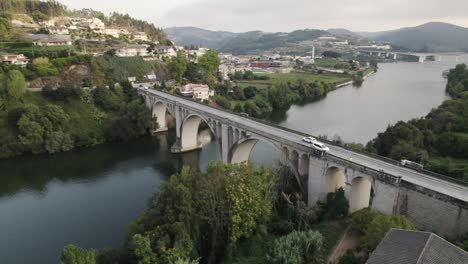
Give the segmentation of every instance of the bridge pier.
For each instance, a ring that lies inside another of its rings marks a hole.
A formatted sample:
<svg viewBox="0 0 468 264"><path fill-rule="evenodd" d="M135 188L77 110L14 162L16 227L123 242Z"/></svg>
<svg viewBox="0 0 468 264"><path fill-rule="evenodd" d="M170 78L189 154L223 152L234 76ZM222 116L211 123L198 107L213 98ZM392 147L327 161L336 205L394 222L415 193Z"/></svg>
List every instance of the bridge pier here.
<svg viewBox="0 0 468 264"><path fill-rule="evenodd" d="M307 185L308 193L308 206L314 206L318 202L324 202L326 199L328 191L327 188L326 178L324 177L327 169L327 165L324 160L319 159L311 156L309 162L309 166L308 187Z"/></svg>

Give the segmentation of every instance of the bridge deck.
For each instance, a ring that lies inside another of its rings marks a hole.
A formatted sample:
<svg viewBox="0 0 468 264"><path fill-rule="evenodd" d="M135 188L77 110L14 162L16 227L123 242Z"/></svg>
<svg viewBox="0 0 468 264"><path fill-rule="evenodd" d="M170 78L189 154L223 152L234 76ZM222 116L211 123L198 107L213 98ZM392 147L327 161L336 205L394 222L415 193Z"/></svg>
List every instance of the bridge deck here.
<svg viewBox="0 0 468 264"><path fill-rule="evenodd" d="M377 171L382 170L391 175L402 177L402 180L449 196L468 203L468 187L463 185L445 180L414 170L396 165L391 162L368 155L350 150L336 145L330 144L329 142L325 144L330 148L329 154L346 160L351 160L355 163ZM310 147L301 140L305 134L301 132L279 127L278 126L250 118L245 117L226 111L222 110L191 100L183 98L163 92L154 90L139 90L145 93L150 93L169 100L177 102L195 110L202 111L242 124L245 126L264 133L264 135L271 135L275 137L281 138L300 145L304 147Z"/></svg>

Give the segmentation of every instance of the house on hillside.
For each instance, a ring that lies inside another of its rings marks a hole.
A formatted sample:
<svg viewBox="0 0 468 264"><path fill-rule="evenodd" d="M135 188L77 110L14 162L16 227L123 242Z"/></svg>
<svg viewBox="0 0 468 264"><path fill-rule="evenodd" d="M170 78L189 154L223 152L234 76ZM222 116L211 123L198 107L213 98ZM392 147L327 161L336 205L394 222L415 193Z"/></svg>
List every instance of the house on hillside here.
<svg viewBox="0 0 468 264"><path fill-rule="evenodd" d="M146 33L144 32L137 32L132 34L132 39L138 41L148 41L149 39Z"/></svg>
<svg viewBox="0 0 468 264"><path fill-rule="evenodd" d="M23 66L23 67L27 65L29 61L23 54L6 54L4 55L0 55L0 62L3 64L12 65L16 65Z"/></svg>
<svg viewBox="0 0 468 264"><path fill-rule="evenodd" d="M178 87L180 92L183 96L190 97L194 99L202 101L204 100L208 100L210 96L214 96L214 91L210 90L209 86L205 84L193 84L191 83Z"/></svg>
<svg viewBox="0 0 468 264"><path fill-rule="evenodd" d="M29 34L24 36L26 37L26 38L32 41L34 45L41 46L68 46L72 45L72 39L70 35L56 35L36 34Z"/></svg>
<svg viewBox="0 0 468 264"><path fill-rule="evenodd" d="M149 56L150 54L148 51L148 45L129 45L125 47L118 50L116 55L120 57L131 57L140 56L144 57L145 56Z"/></svg>
<svg viewBox="0 0 468 264"><path fill-rule="evenodd" d="M157 53L164 56L168 56L170 57L177 56L177 51L173 48L175 47L170 46L166 46L160 45L161 46L157 46L156 49Z"/></svg>
<svg viewBox="0 0 468 264"><path fill-rule="evenodd" d="M65 27L61 26L51 26L46 29L48 30L50 34L67 35L69 34L69 30Z"/></svg>

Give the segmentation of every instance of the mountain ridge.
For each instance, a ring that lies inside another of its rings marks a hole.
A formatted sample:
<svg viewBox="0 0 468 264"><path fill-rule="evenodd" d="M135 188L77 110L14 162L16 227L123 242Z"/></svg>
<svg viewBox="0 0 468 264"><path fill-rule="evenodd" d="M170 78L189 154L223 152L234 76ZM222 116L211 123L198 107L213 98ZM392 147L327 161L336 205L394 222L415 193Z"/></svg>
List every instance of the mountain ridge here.
<svg viewBox="0 0 468 264"><path fill-rule="evenodd" d="M413 27L407 27L391 30L375 32L355 32L342 28L334 28L326 30L310 29L271 33L260 31L253 31L238 33L223 31L214 31L192 27L174 27L165 30L169 37L177 43L184 45L196 44L224 51L231 51L239 53L246 53L264 50L266 47L281 47L296 42L287 36L301 35L301 33L307 35L307 32L316 32L309 37L315 37L326 34L355 37L366 38L379 42L392 44L396 47L412 51L429 52L452 52L468 51L468 28L452 24L440 22L429 22ZM189 32L193 32L185 36L184 32ZM205 37L204 34L209 34L209 38ZM200 30L203 34L197 34ZM264 41L263 45L258 41ZM237 48L233 45L241 45ZM197 43L192 43L195 39Z"/></svg>

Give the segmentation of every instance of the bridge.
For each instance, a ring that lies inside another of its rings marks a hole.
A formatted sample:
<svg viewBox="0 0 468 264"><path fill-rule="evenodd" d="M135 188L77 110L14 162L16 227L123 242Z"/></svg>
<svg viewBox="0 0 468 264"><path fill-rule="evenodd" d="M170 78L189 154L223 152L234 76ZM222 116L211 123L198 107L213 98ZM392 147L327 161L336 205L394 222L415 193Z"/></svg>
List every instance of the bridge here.
<svg viewBox="0 0 468 264"><path fill-rule="evenodd" d="M370 56L374 55L378 57L391 58L395 60L405 58L414 60L421 63L429 60L433 61L438 60L436 61L441 61L442 59L442 55L435 54L431 53L422 53L402 52L394 51L372 50L361 50L358 52L369 54Z"/></svg>
<svg viewBox="0 0 468 264"><path fill-rule="evenodd" d="M168 130L167 115L171 115L174 120L177 139L170 151L177 153L192 151L201 147L197 139L200 123L206 123L218 144L223 163L238 163L247 161L253 148L258 141L263 141L272 145L282 155L281 162L291 167L310 207L326 200L327 194L343 188L350 205L350 213L368 207L386 214L403 214L420 229L437 232L448 237L455 237L468 231L468 185L434 173L414 170L399 166L396 161L367 153L354 151L328 141L324 142L331 150L325 155L315 150L301 140L306 134L268 123L263 121L216 108L182 97L155 90L138 89L139 94L143 96L146 104L151 110L158 125L157 133Z"/></svg>

